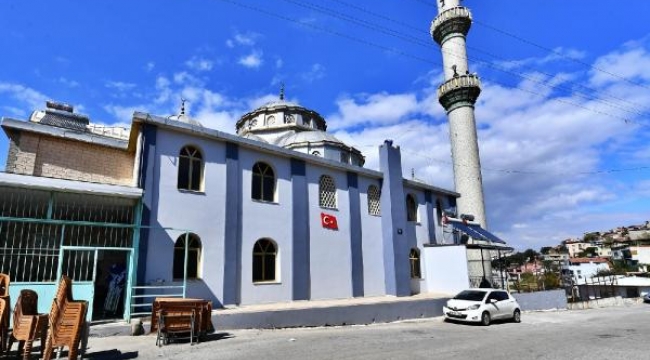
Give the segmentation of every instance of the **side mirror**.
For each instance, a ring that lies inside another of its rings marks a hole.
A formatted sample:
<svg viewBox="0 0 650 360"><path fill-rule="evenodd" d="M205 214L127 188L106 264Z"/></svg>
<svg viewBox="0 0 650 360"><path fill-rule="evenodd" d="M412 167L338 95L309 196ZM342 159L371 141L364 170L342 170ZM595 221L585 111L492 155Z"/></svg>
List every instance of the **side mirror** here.
<svg viewBox="0 0 650 360"><path fill-rule="evenodd" d="M489 303L493 304L497 302L497 300L495 299L491 299L490 298Z"/></svg>

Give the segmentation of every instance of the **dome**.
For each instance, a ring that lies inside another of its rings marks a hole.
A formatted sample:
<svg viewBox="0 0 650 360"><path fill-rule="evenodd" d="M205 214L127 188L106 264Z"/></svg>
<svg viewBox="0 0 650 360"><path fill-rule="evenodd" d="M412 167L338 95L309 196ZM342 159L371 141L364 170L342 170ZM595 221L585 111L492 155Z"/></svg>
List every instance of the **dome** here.
<svg viewBox="0 0 650 360"><path fill-rule="evenodd" d="M305 143L311 143L328 142L338 144L343 146L348 147L347 145L338 139L334 136L323 131L305 131L301 132L295 132L282 137L277 140L275 144L282 147L289 147L293 145Z"/></svg>
<svg viewBox="0 0 650 360"><path fill-rule="evenodd" d="M317 112L302 106L298 103L285 100L283 87L278 99L269 102L243 115L236 123L236 133L241 137L273 144L283 148L319 156L332 160L362 166L365 160L360 151L348 145L326 132L327 127L325 119Z"/></svg>

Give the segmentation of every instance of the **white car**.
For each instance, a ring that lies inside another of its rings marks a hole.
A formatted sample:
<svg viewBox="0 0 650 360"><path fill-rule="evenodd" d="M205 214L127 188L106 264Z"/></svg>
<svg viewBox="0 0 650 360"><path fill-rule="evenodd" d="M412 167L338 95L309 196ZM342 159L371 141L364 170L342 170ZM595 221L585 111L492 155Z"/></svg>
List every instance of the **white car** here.
<svg viewBox="0 0 650 360"><path fill-rule="evenodd" d="M518 324L521 320L521 309L515 298L506 291L497 289L491 289L477 288L462 291L453 298L447 301L446 306L443 306L443 313L445 320L451 320L467 322L478 322L486 326L490 324L492 320L505 319L510 319Z"/></svg>

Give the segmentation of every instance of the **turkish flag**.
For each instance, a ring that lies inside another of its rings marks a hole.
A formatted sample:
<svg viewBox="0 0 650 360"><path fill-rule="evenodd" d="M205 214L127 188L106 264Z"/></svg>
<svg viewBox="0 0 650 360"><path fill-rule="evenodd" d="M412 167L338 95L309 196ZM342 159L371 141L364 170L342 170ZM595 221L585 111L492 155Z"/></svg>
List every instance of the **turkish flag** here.
<svg viewBox="0 0 650 360"><path fill-rule="evenodd" d="M337 230L338 230L338 226L336 217L332 215L321 213L321 222L323 227L328 229Z"/></svg>

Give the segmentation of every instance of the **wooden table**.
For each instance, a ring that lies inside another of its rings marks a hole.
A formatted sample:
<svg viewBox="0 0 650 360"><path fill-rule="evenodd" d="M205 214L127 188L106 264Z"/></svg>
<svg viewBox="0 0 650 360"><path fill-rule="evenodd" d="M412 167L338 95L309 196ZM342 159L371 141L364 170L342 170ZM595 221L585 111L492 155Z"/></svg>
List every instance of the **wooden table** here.
<svg viewBox="0 0 650 360"><path fill-rule="evenodd" d="M209 332L213 332L214 328L211 319L212 305L211 301L202 299L184 298L160 297L154 299L152 307L151 324L150 334L157 331L158 325L159 312L163 310L182 308L185 309L194 309L198 320L198 327L197 331L200 335L204 335Z"/></svg>

